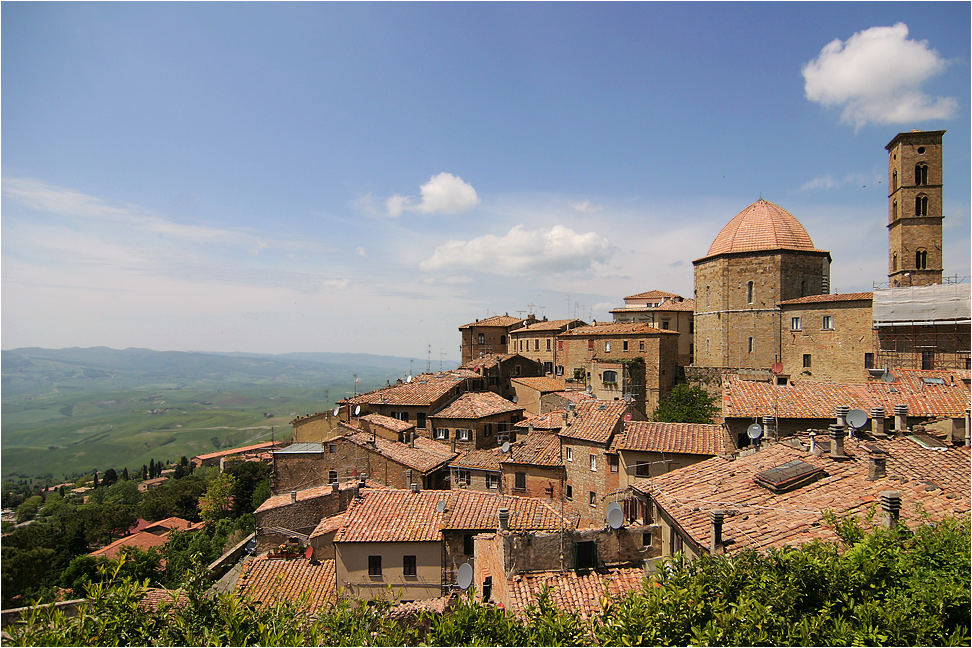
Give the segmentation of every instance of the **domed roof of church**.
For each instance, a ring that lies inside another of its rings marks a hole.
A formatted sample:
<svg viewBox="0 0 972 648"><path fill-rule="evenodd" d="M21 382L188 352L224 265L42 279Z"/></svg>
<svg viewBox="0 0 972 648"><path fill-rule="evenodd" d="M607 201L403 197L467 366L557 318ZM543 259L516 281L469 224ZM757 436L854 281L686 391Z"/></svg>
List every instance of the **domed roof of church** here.
<svg viewBox="0 0 972 648"><path fill-rule="evenodd" d="M810 236L798 220L786 210L761 198L743 210L728 222L717 236L710 247L706 257L730 253L785 249L794 250L816 251Z"/></svg>

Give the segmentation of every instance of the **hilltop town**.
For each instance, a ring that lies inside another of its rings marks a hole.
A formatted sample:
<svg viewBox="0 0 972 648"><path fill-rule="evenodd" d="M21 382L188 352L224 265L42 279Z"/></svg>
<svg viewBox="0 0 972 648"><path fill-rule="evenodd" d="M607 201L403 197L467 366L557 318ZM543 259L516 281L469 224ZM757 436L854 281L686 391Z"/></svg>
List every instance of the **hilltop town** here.
<svg viewBox="0 0 972 648"><path fill-rule="evenodd" d="M695 290L687 297L649 284L638 294L621 297L608 322L497 315L458 321L462 358L456 369L408 376L379 390L348 396L331 409L293 419L291 439L193 457L191 465L219 470L243 463L266 465L271 495L254 508L256 530L209 566L218 588L250 595L265 605L306 596L311 609L324 609L342 599L364 600L391 596L397 612L447 611L462 592L511 612L524 612L545 591L558 607L589 617L601 610L605 593L617 597L638 588L667 559L770 549L839 538L828 517L873 516L881 527L932 522L970 514L970 294L968 282L943 276L942 130L898 133L888 145L888 275L874 278L873 292L831 294L831 254L815 247L809 229L783 207L761 198L726 221L704 257L694 260ZM194 522L172 517L135 529L99 551L114 556L125 546L158 546L171 530L192 533ZM686 394L715 406L710 420L659 421L659 407ZM144 491L160 487L171 474L140 482Z"/></svg>

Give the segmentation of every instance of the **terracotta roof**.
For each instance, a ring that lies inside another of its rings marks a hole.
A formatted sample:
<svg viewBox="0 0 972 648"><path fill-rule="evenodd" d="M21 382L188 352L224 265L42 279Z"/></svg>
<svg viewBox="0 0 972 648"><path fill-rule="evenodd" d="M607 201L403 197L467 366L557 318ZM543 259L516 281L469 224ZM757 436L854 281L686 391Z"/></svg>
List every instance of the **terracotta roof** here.
<svg viewBox="0 0 972 648"><path fill-rule="evenodd" d="M510 512L509 529L514 530L554 530L577 527L577 514L567 507L561 515L560 506L552 500L467 490L450 491L443 517L442 528L446 530L495 530L498 526L498 512L500 508L508 508Z"/></svg>
<svg viewBox="0 0 972 648"><path fill-rule="evenodd" d="M306 604L309 612L332 606L336 601L336 578L335 563L334 559L317 562L302 557L288 560L262 557L244 563L241 573L236 585L236 594L250 597L264 606L271 606L284 601L294 602L306 596Z"/></svg>
<svg viewBox="0 0 972 648"><path fill-rule="evenodd" d="M710 540L710 511L720 509L726 512L722 537L734 540L729 549L752 547L761 549L803 543L813 539L833 540L837 537L823 519L823 512L829 510L840 516L852 515L862 517L876 504L882 491L898 491L902 496L901 519L907 522L942 519L947 516L967 515L970 509L969 490L969 447L951 448L945 451L925 450L909 439L899 437L886 440L845 439L845 451L852 459L839 462L824 456L818 456L784 442L765 446L756 453L731 461L717 457L655 477L635 482L633 488L651 496L700 547L707 547ZM825 471L819 479L789 492L775 493L753 481L755 474L798 460ZM887 453L887 477L868 482L869 445Z"/></svg>
<svg viewBox="0 0 972 648"><path fill-rule="evenodd" d="M573 336L592 337L602 335L623 335L632 336L665 334L678 335L678 331L658 328L654 327L642 322L630 323L617 323L613 322L601 324L585 326L566 331L560 336Z"/></svg>
<svg viewBox="0 0 972 648"><path fill-rule="evenodd" d="M201 460L227 456L235 454L265 449L274 448L281 446L283 442L275 441L271 441L219 451L211 453L198 455L192 458L194 460Z"/></svg>
<svg viewBox="0 0 972 648"><path fill-rule="evenodd" d="M804 297L780 302L778 305L793 305L815 303L824 303L848 301L871 301L873 298L873 292L861 292L857 293L809 295Z"/></svg>
<svg viewBox="0 0 972 648"><path fill-rule="evenodd" d="M576 403L586 402L595 400L593 396L589 394L583 389L577 390L569 390L562 392L556 392L556 395L566 398L568 401Z"/></svg>
<svg viewBox="0 0 972 648"><path fill-rule="evenodd" d="M784 209L770 202L760 199L743 210L727 223L714 240L705 258L728 253L777 250L817 251L808 233L795 217Z"/></svg>
<svg viewBox="0 0 972 648"><path fill-rule="evenodd" d="M450 464L451 467L462 468L468 468L500 472L501 468L500 464L503 454L500 448L494 447L495 448L469 450L462 453L453 461Z"/></svg>
<svg viewBox="0 0 972 648"><path fill-rule="evenodd" d="M333 542L432 542L441 540L440 527L441 515L436 509L437 504L448 499L452 491L425 490L416 493L406 490L363 490L360 498L352 501L346 512L346 522L336 535Z"/></svg>
<svg viewBox="0 0 972 648"><path fill-rule="evenodd" d="M554 320L538 322L511 332L510 335L517 336L524 334L547 331L562 331L570 327L586 325L583 321L578 319L563 319L559 320Z"/></svg>
<svg viewBox="0 0 972 648"><path fill-rule="evenodd" d="M518 464L544 466L562 466L560 451L560 440L557 435L541 432L535 432L520 437L510 445L510 453L502 459L502 463L509 464Z"/></svg>
<svg viewBox="0 0 972 648"><path fill-rule="evenodd" d="M359 418L373 425L396 432L402 433L415 428L414 424L391 417L375 413L370 413L360 416Z"/></svg>
<svg viewBox="0 0 972 648"><path fill-rule="evenodd" d="M409 443L393 441L365 432L358 431L345 434L344 438L361 447L377 453L390 460L426 474L457 456L448 446L423 437L417 437L414 442L414 447Z"/></svg>
<svg viewBox="0 0 972 648"><path fill-rule="evenodd" d="M143 610L155 613L161 605L169 605L178 606L188 602L188 598L183 590L179 589L175 590L170 590L159 588L146 588L139 603L139 607Z"/></svg>
<svg viewBox="0 0 972 648"><path fill-rule="evenodd" d="M385 615L390 618L395 619L400 619L416 615L425 612L440 615L444 613L452 607L456 598L455 594L450 594L445 596L429 599L420 600L397 604L388 609Z"/></svg>
<svg viewBox="0 0 972 648"><path fill-rule="evenodd" d="M415 376L412 382L395 385L380 389L348 399L349 404L380 404L414 406L427 406L431 405L454 389L467 378L479 378L477 373L466 370L456 370L437 374L422 374Z"/></svg>
<svg viewBox="0 0 972 648"><path fill-rule="evenodd" d="M528 429L532 426L536 430L560 430L564 423L563 414L563 410L558 410L519 421L513 426L517 428Z"/></svg>
<svg viewBox="0 0 972 648"><path fill-rule="evenodd" d="M792 378L786 386L775 386L769 383L743 380L736 376L727 376L723 384L722 412L723 418L749 418L776 413L777 418L825 419L835 417L835 406L844 405L868 412L874 406L884 407L886 416L892 416L894 405L908 404L909 416L934 416L961 417L969 406L970 390L961 379L951 380L957 376L951 371L924 371L894 369L896 380L892 383L874 380L861 384L848 384ZM923 377L943 379L944 384L925 384Z"/></svg>
<svg viewBox="0 0 972 648"><path fill-rule="evenodd" d="M507 581L510 600L510 612L521 613L531 604L535 604L537 596L544 586L548 587L552 603L561 611L578 613L582 619L587 620L602 612L602 600L606 594L609 598L617 600L624 597L628 592L640 589L645 582L645 572L643 568L629 568L610 570L601 570L580 574L575 571L553 571L529 573L515 576Z"/></svg>
<svg viewBox="0 0 972 648"><path fill-rule="evenodd" d="M644 292L624 297L625 300L634 299L655 299L676 298L681 296L677 294L658 290L653 290Z"/></svg>
<svg viewBox="0 0 972 648"><path fill-rule="evenodd" d="M483 368L485 369L492 368L505 361L518 355L514 353L506 353L504 354L486 354L460 365L460 369L466 369L474 371L478 368Z"/></svg>
<svg viewBox="0 0 972 648"><path fill-rule="evenodd" d="M323 518L314 529L308 537L312 539L328 533L335 532L343 526L346 520L346 511L341 511L343 512Z"/></svg>
<svg viewBox="0 0 972 648"><path fill-rule="evenodd" d="M255 511L255 513L278 508L288 506L292 503L292 497L290 492L272 496L263 502ZM329 484L304 489L295 491L298 502L325 496L331 493L334 488ZM339 486L339 490L348 490L353 488L358 482L358 480L341 482ZM369 478L366 482L368 488L375 489L384 487Z"/></svg>
<svg viewBox="0 0 972 648"><path fill-rule="evenodd" d="M460 326L459 330L475 327L507 327L521 323L525 319L506 315L496 315Z"/></svg>
<svg viewBox="0 0 972 648"><path fill-rule="evenodd" d="M167 531L172 530L185 530L194 526L192 522L178 517L169 517L158 521L149 523L141 530L146 530L150 531L154 529L158 532L158 529L163 529Z"/></svg>
<svg viewBox="0 0 972 648"><path fill-rule="evenodd" d="M463 394L431 415L432 418L478 419L504 413L521 411L524 409L495 393L487 391L488 392L468 392Z"/></svg>
<svg viewBox="0 0 972 648"><path fill-rule="evenodd" d="M124 547L132 547L144 551L146 551L154 547L160 547L166 543L166 534L157 535L146 531L139 532L116 540L102 548L91 552L87 555L94 557L116 558Z"/></svg>
<svg viewBox="0 0 972 648"><path fill-rule="evenodd" d="M511 383L516 383L543 393L562 391L566 389L566 383L564 379L551 377L520 377L511 379Z"/></svg>
<svg viewBox="0 0 972 648"><path fill-rule="evenodd" d="M596 400L578 403L573 414L568 414L568 423L559 431L558 436L602 443L609 443L615 431L620 429L623 422L622 418L624 414L630 411L634 417L640 418L635 410L623 401L614 401Z"/></svg>
<svg viewBox="0 0 972 648"><path fill-rule="evenodd" d="M632 421L624 424L623 430L616 435L611 446L612 451L624 450L648 452L673 453L704 455L717 455L735 450L730 433L721 425Z"/></svg>
<svg viewBox="0 0 972 648"><path fill-rule="evenodd" d="M649 311L662 312L674 311L681 312L694 312L695 304L695 299L684 299L686 300L675 302L665 302L655 307L648 308Z"/></svg>

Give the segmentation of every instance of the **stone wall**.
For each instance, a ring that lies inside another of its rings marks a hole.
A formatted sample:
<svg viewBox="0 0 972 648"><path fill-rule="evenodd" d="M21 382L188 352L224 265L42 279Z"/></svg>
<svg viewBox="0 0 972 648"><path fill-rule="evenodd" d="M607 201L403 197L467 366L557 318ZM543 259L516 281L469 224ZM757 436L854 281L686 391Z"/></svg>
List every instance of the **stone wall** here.
<svg viewBox="0 0 972 648"><path fill-rule="evenodd" d="M868 376L865 366L865 354L871 354L872 367L877 360L872 331L872 310L870 300L841 301L786 305L782 309L782 354L783 374L794 377L803 376L818 380L851 383L865 383ZM828 330L823 328L823 320L825 316L832 318L833 327ZM794 328L793 318L799 318L799 326Z"/></svg>

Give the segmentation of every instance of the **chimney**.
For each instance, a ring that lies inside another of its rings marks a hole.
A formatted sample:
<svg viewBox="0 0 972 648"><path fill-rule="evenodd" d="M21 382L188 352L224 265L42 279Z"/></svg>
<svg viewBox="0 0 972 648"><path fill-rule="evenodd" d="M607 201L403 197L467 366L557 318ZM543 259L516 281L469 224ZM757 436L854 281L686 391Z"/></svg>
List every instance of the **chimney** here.
<svg viewBox="0 0 972 648"><path fill-rule="evenodd" d="M340 486L338 481L336 481L331 484L332 488L332 493L336 493L335 494L339 492Z"/></svg>
<svg viewBox="0 0 972 648"><path fill-rule="evenodd" d="M872 421L872 435L880 437L885 435L884 426L885 428L885 410L882 406L871 407L870 413Z"/></svg>
<svg viewBox="0 0 972 648"><path fill-rule="evenodd" d="M413 481L413 473L412 469L406 469L405 474L405 479L406 483L411 484Z"/></svg>
<svg viewBox="0 0 972 648"><path fill-rule="evenodd" d="M419 492L419 488L417 483L413 482L411 483L410 484L410 489L412 493L417 493Z"/></svg>
<svg viewBox="0 0 972 648"><path fill-rule="evenodd" d="M499 509L498 514L498 522L500 531L505 531L509 529L509 521L510 513L509 509L504 507Z"/></svg>
<svg viewBox="0 0 972 648"><path fill-rule="evenodd" d="M817 434L814 430L810 430L808 435L810 442L810 450L809 450L811 454L819 456L818 447L816 444L816 438Z"/></svg>
<svg viewBox="0 0 972 648"><path fill-rule="evenodd" d="M845 460L850 458L844 453L844 439L846 435L844 428L839 425L835 424L829 427L829 432L831 437L832 443L830 454L830 458L839 461Z"/></svg>
<svg viewBox="0 0 972 648"><path fill-rule="evenodd" d="M715 555L722 551L723 540L722 535L725 512L721 510L714 510L710 512L711 526L711 535L710 554Z"/></svg>
<svg viewBox="0 0 972 648"><path fill-rule="evenodd" d="M895 429L897 433L904 434L907 430L907 426L908 406L905 404L894 405L893 411L895 418Z"/></svg>
<svg viewBox="0 0 972 648"><path fill-rule="evenodd" d="M778 435L774 435L775 429L773 416L766 415L762 417L763 426L764 430L764 435L768 441L771 438L778 438Z"/></svg>
<svg viewBox="0 0 972 648"><path fill-rule="evenodd" d="M849 406L844 405L840 405L835 408L835 413L837 420L837 425L838 425L845 429L848 427L847 422L847 415L850 409Z"/></svg>
<svg viewBox="0 0 972 648"><path fill-rule="evenodd" d="M880 502L881 508L885 516L885 525L890 529L895 527L898 522L901 505L901 496L899 492L893 491L882 491L880 494Z"/></svg>
<svg viewBox="0 0 972 648"><path fill-rule="evenodd" d="M879 451L880 452L872 452L869 457L869 469L868 480L873 481L879 479L885 478L887 474L886 467L887 458L885 454Z"/></svg>
<svg viewBox="0 0 972 648"><path fill-rule="evenodd" d="M358 485L360 490L361 489L366 488L367 484L366 485L367 477L365 472L360 475L360 479Z"/></svg>
<svg viewBox="0 0 972 648"><path fill-rule="evenodd" d="M290 494L291 494L291 502L296 504L297 500L297 492L296 490L292 490Z"/></svg>
<svg viewBox="0 0 972 648"><path fill-rule="evenodd" d="M410 447L414 449L415 443L416 432L412 431L410 437Z"/></svg>

